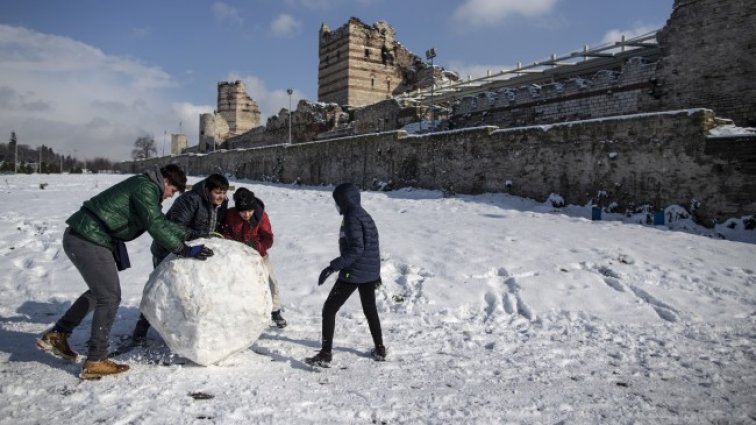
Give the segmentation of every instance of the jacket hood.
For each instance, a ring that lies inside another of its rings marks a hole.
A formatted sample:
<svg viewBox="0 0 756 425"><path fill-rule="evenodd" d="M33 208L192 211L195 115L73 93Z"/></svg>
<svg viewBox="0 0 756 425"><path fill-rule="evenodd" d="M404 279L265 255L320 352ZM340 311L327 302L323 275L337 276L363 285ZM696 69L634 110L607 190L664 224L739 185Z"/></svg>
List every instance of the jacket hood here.
<svg viewBox="0 0 756 425"><path fill-rule="evenodd" d="M354 208L360 206L360 191L353 183L343 183L336 187L333 192L333 197L342 215Z"/></svg>
<svg viewBox="0 0 756 425"><path fill-rule="evenodd" d="M204 179L199 182L198 183L193 185L191 191L196 192L205 203L210 203L209 196L208 198L207 192L205 189L206 184L206 180Z"/></svg>
<svg viewBox="0 0 756 425"><path fill-rule="evenodd" d="M165 190L163 177L159 166L155 166L154 168L145 172L144 175L148 177L149 180L155 183L159 187L160 193L159 199L159 203L162 203L164 190Z"/></svg>

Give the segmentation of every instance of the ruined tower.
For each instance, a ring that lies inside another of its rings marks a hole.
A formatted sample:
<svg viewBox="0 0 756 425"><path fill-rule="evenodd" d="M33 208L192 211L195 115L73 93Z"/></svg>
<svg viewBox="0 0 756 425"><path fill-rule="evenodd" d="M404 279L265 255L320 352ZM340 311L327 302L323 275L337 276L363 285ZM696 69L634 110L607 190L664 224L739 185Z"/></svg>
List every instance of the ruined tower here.
<svg viewBox="0 0 756 425"><path fill-rule="evenodd" d="M212 151L231 137L242 134L253 128L260 126L260 112L257 104L246 92L246 86L242 81L238 80L234 82L218 82L217 109L213 114L200 114L200 135L199 148L200 152Z"/></svg>
<svg viewBox="0 0 756 425"><path fill-rule="evenodd" d="M388 98L405 90L411 89L418 65L424 67L422 60L395 41L395 31L386 21L380 21L371 26L364 23L352 16L346 24L332 32L327 24L323 23L320 30L319 44L318 100L322 102L332 102L340 105L359 106L369 105Z"/></svg>

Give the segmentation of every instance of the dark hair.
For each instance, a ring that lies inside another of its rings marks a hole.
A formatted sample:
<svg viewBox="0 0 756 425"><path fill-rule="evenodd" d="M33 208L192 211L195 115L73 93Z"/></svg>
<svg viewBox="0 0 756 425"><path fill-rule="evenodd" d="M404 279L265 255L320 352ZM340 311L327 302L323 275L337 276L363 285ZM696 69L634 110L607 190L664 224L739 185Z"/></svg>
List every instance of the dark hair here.
<svg viewBox="0 0 756 425"><path fill-rule="evenodd" d="M187 177L183 170L179 166L175 164L168 164L160 169L161 175L168 180L169 184L175 186L180 192L184 192L186 188Z"/></svg>
<svg viewBox="0 0 756 425"><path fill-rule="evenodd" d="M242 211L251 210L255 209L256 200L255 196L253 192L243 187L241 187L234 192L233 198L235 203L235 207L237 211Z"/></svg>
<svg viewBox="0 0 756 425"><path fill-rule="evenodd" d="M217 174L210 174L205 180L205 190L211 191L219 188L224 191L227 191L229 187L229 183L227 179L223 175Z"/></svg>

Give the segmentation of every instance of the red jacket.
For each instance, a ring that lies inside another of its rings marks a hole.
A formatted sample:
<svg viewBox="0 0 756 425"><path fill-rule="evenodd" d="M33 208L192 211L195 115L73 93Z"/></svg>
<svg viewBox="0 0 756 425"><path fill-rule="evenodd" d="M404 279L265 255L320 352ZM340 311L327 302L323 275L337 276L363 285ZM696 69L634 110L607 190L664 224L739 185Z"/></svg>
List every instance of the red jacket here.
<svg viewBox="0 0 756 425"><path fill-rule="evenodd" d="M246 243L254 248L263 256L267 255L267 251L273 244L273 233L269 219L265 211L261 208L256 211L251 221L253 222L257 221L257 224L253 227L250 222L243 220L235 207L229 209L226 214L223 228L224 238Z"/></svg>

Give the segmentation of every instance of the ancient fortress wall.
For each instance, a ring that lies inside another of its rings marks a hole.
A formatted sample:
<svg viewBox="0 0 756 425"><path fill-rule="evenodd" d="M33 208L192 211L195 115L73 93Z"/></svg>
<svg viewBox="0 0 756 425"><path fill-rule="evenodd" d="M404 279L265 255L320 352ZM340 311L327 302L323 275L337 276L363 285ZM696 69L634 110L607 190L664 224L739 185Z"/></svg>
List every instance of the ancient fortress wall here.
<svg viewBox="0 0 756 425"><path fill-rule="evenodd" d="M643 111L640 99L647 96L654 96L654 85L653 80L656 74L656 62L648 63L644 58L636 57L624 62L621 71L606 70L598 72L590 78L571 78L563 81L542 85L532 85L500 90L463 98L454 105L449 119L451 128L458 128L485 125L508 127L579 120L609 116L631 114Z"/></svg>
<svg viewBox="0 0 756 425"><path fill-rule="evenodd" d="M643 98L642 110L659 110L698 107L712 108L718 116L731 119L740 126L756 126L756 0L675 0L671 16L657 38L662 50L662 58L659 63L656 78L658 89L657 96Z"/></svg>
<svg viewBox="0 0 756 425"><path fill-rule="evenodd" d="M621 212L645 205L660 207L676 204L687 208L701 224L711 224L732 217L756 214L756 136L710 137L708 131L723 122L715 117L732 119L741 126L756 124L756 9L756 1L727 0L675 0L674 11L660 37L661 59L653 63L631 58L620 69L544 85L519 87L464 99L454 107L449 122L455 130L416 135L390 130L418 115L393 101L384 101L354 112L355 122L347 129L367 134L287 145L288 113L271 118L265 129L238 136L236 146L274 145L202 155L188 155L122 164L123 172L139 172L155 164L177 162L194 176L220 172L243 178L312 184L334 184L349 180L368 188L388 184L395 188L408 186L464 193L503 192L545 201L552 192L561 195L567 203L581 205L592 203ZM305 103L292 116L292 126L306 134L300 140L317 140L334 131L345 118L343 111L326 107L321 111ZM709 109L690 109L698 105Z"/></svg>
<svg viewBox="0 0 756 425"><path fill-rule="evenodd" d="M390 98L395 94L408 89L407 84L418 84L415 64L424 65L421 59L410 52L395 40L395 30L386 22L380 21L370 27L356 18L350 18L346 24L333 31L324 23L319 34L319 48L318 101L355 107L367 105Z"/></svg>
<svg viewBox="0 0 756 425"><path fill-rule="evenodd" d="M617 211L632 210L642 205L667 206L676 203L692 210L699 221L706 224L756 212L756 139L706 138L707 132L716 125L714 114L708 110L698 109L580 121L553 125L503 129L484 127L413 136L400 131L290 145L273 146L195 156L187 155L125 164L124 172L140 172L155 164L176 162L192 175L204 175L216 172L228 173L240 178L311 184L335 184L349 180L368 188L380 182L396 187L412 186L464 193L506 192L543 201L552 193L560 194L568 204L584 205L591 202ZM733 155L733 145L740 149Z"/></svg>

